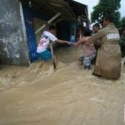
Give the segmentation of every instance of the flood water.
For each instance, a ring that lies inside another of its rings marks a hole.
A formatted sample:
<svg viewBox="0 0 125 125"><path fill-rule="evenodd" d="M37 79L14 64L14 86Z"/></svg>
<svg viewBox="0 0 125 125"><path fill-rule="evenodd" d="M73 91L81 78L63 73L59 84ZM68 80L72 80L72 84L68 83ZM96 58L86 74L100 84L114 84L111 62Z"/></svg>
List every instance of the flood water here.
<svg viewBox="0 0 125 125"><path fill-rule="evenodd" d="M70 48L64 48L56 51L56 55L58 55L59 61L58 66L56 71L54 73L52 64L50 62L40 67L41 63L39 61L32 64L28 67L10 66L3 66L0 72L0 125L124 125L124 116L125 94L125 67L122 65L122 74L120 80L108 80L103 78L99 78L91 75L94 67L90 71L82 69L84 68L77 65L78 58L82 53L81 48ZM124 58L121 62L123 63Z"/></svg>

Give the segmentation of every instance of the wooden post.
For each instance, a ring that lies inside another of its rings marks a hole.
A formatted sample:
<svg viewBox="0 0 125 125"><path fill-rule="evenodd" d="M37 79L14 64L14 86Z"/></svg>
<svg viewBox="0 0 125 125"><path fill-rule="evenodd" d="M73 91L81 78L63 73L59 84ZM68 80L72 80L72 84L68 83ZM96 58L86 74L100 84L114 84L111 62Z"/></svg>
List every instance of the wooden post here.
<svg viewBox="0 0 125 125"><path fill-rule="evenodd" d="M35 32L36 35L38 33L49 24L59 16L62 14L60 12L58 13L48 21L47 22L47 23L42 26L37 30Z"/></svg>

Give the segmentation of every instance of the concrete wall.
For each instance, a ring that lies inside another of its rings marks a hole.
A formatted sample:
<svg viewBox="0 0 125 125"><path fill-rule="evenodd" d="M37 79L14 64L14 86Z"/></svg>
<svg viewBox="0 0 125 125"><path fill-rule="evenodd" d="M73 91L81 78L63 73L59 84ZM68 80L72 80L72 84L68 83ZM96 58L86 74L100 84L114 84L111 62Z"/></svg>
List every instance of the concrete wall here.
<svg viewBox="0 0 125 125"><path fill-rule="evenodd" d="M22 5L19 0L0 0L0 64L1 62L4 64L25 65L27 65L29 64L29 60L28 47L27 42L26 31L23 16Z"/></svg>

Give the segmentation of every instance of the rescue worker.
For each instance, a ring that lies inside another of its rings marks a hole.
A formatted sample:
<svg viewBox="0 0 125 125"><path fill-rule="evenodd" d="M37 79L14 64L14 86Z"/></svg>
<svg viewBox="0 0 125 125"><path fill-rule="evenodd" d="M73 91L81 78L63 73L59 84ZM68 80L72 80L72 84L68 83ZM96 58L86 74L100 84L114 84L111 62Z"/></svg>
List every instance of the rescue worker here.
<svg viewBox="0 0 125 125"><path fill-rule="evenodd" d="M99 23L95 23L93 26L93 30L94 34L92 35L94 35L100 30L100 26ZM99 47L100 49L101 44L100 43L100 39L95 42L94 41L94 45L96 50L97 53L98 52ZM95 65L96 60L97 56L97 54L96 52L96 55L92 61L93 62L91 63Z"/></svg>
<svg viewBox="0 0 125 125"><path fill-rule="evenodd" d="M125 55L125 28L123 28L123 29L120 41L119 43L121 48L122 56L123 58Z"/></svg>
<svg viewBox="0 0 125 125"><path fill-rule="evenodd" d="M99 23L95 23L93 26L93 29L94 35L100 30L100 26ZM100 40L96 41L98 42L94 42L94 45L97 52L100 47Z"/></svg>
<svg viewBox="0 0 125 125"><path fill-rule="evenodd" d="M95 34L96 33L100 30L100 26L99 23L95 23L93 26L93 30Z"/></svg>
<svg viewBox="0 0 125 125"><path fill-rule="evenodd" d="M113 21L114 19L112 14L109 15L105 17L103 22L104 28L98 31L97 34L96 34L87 40L86 38L85 42L88 44L92 44L91 43L95 42L100 39L101 46L98 51L97 58L93 75L99 76L110 79L116 79L120 78L121 74L121 52L120 47L118 43L120 37L119 33L117 29L113 23Z"/></svg>

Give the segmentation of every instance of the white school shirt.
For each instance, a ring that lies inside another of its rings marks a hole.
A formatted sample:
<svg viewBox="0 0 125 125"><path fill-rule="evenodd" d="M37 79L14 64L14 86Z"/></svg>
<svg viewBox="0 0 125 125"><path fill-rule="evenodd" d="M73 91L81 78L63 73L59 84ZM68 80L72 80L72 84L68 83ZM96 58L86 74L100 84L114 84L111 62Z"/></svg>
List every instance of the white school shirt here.
<svg viewBox="0 0 125 125"><path fill-rule="evenodd" d="M37 49L37 53L39 53L44 52L47 48L50 42L50 41L55 42L57 39L53 34L47 31L44 31L42 35L39 43Z"/></svg>

